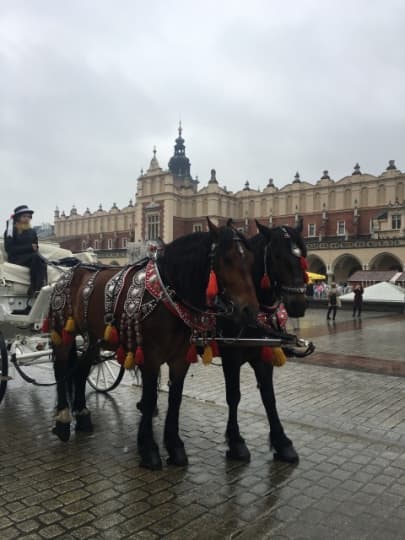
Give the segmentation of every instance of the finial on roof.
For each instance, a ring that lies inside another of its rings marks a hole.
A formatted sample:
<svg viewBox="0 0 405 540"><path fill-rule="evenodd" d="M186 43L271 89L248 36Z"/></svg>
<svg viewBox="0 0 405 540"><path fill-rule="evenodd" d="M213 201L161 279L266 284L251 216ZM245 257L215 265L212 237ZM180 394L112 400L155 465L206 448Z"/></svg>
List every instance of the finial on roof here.
<svg viewBox="0 0 405 540"><path fill-rule="evenodd" d="M321 175L321 180L324 179L330 179L330 177L328 171L329 170L324 170L322 176Z"/></svg>
<svg viewBox="0 0 405 540"><path fill-rule="evenodd" d="M389 164L387 168L385 169L388 170L396 170L397 168L395 164L395 160L389 160Z"/></svg>
<svg viewBox="0 0 405 540"><path fill-rule="evenodd" d="M100 202L98 209L98 211L102 211L103 210L102 205Z"/></svg>
<svg viewBox="0 0 405 540"><path fill-rule="evenodd" d="M359 163L356 163L354 167L354 171L353 171L352 175L359 175L363 174L361 172Z"/></svg>
<svg viewBox="0 0 405 540"><path fill-rule="evenodd" d="M179 124L178 131L180 137L182 134L182 127L181 120L179 120Z"/></svg>
<svg viewBox="0 0 405 540"><path fill-rule="evenodd" d="M274 187L274 182L273 178L269 178L268 182L267 187Z"/></svg>
<svg viewBox="0 0 405 540"><path fill-rule="evenodd" d="M132 198L130 198L128 206L131 207L133 207L133 202Z"/></svg>
<svg viewBox="0 0 405 540"><path fill-rule="evenodd" d="M210 179L208 183L211 184L218 184L218 182L216 178L216 171L215 169L211 169L211 175Z"/></svg>
<svg viewBox="0 0 405 540"><path fill-rule="evenodd" d="M54 213L54 217L57 218L61 217L60 216L60 214L58 206L56 206Z"/></svg>
<svg viewBox="0 0 405 540"><path fill-rule="evenodd" d="M244 190L250 190L250 185L248 179L245 183L244 188Z"/></svg>
<svg viewBox="0 0 405 540"><path fill-rule="evenodd" d="M293 183L299 183L301 182L300 177L300 175L298 171L297 171L294 177Z"/></svg>

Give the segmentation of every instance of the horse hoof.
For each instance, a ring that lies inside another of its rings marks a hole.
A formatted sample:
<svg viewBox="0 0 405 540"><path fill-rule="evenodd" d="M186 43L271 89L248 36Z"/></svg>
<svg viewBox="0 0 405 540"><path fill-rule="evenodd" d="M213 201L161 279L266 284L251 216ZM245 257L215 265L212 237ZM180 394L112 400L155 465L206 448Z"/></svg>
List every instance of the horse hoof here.
<svg viewBox="0 0 405 540"><path fill-rule="evenodd" d="M158 450L154 450L144 451L140 450L141 457L140 466L141 467L151 470L162 470L162 461Z"/></svg>
<svg viewBox="0 0 405 540"><path fill-rule="evenodd" d="M61 441L66 442L69 440L70 436L70 423L66 423L58 421L57 420L53 429L52 428L52 433L58 436L58 437Z"/></svg>
<svg viewBox="0 0 405 540"><path fill-rule="evenodd" d="M167 459L167 463L168 465L172 465L180 467L184 467L188 465L188 458L185 450L184 447L177 447L172 449L168 450L169 456Z"/></svg>
<svg viewBox="0 0 405 540"><path fill-rule="evenodd" d="M230 460L234 460L239 461L245 463L249 463L251 459L250 452L244 440L240 440L242 441L232 442L233 443L228 442L229 446L229 450L226 453L226 458Z"/></svg>
<svg viewBox="0 0 405 540"><path fill-rule="evenodd" d="M275 460L293 464L294 463L298 463L299 461L299 457L295 449L292 444L291 445L285 446L278 449L276 451L274 454L274 458Z"/></svg>
<svg viewBox="0 0 405 540"><path fill-rule="evenodd" d="M87 433L92 433L94 428L91 418L90 412L89 414L79 415L76 416L76 421L75 430Z"/></svg>

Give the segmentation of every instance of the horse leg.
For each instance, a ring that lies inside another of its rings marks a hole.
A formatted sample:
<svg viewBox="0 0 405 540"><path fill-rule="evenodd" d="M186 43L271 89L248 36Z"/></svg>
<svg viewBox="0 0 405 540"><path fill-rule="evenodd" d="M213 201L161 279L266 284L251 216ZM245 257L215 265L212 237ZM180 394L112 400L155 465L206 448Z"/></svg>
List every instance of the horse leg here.
<svg viewBox="0 0 405 540"><path fill-rule="evenodd" d="M73 409L76 421L75 430L90 433L93 431L93 425L90 412L86 406L86 399L85 394L87 378L89 374L93 359L99 351L95 344L90 344L86 352L79 358L77 356L77 351L75 345L72 350L72 354L74 355L75 367L73 375L73 387L74 393L72 410Z"/></svg>
<svg viewBox="0 0 405 540"><path fill-rule="evenodd" d="M168 407L165 423L164 438L165 446L169 455L166 463L178 466L185 466L189 463L183 442L179 435L179 413L182 400L182 396L185 377L189 367L184 362L181 365L171 364L169 368L169 375L170 379L169 384Z"/></svg>
<svg viewBox="0 0 405 540"><path fill-rule="evenodd" d="M161 470L162 464L158 446L155 441L153 435L153 415L156 407L157 397L158 371L147 370L142 367L142 380L143 384L142 405L142 415L139 426L138 433L138 448L141 458L140 466L153 470Z"/></svg>
<svg viewBox="0 0 405 540"><path fill-rule="evenodd" d="M254 370L261 396L267 415L270 427L270 447L275 450L274 458L280 461L291 463L295 463L299 461L299 457L295 449L291 440L286 436L277 411L275 395L273 383L273 365L259 361L253 361L251 364Z"/></svg>
<svg viewBox="0 0 405 540"><path fill-rule="evenodd" d="M54 346L54 371L56 383L57 395L57 400L55 420L55 424L52 430L52 433L58 436L63 442L67 442L70 437L70 425L72 418L69 407L68 392L68 384L67 377L69 368L70 350L65 345Z"/></svg>
<svg viewBox="0 0 405 540"><path fill-rule="evenodd" d="M237 416L239 403L241 398L240 387L240 376L241 362L240 358L234 358L236 351L221 351L222 357L222 366L225 380L226 394L226 398L228 406L228 418L226 432L226 438L229 449L226 454L226 458L245 462L250 462L250 452L243 438L240 434Z"/></svg>

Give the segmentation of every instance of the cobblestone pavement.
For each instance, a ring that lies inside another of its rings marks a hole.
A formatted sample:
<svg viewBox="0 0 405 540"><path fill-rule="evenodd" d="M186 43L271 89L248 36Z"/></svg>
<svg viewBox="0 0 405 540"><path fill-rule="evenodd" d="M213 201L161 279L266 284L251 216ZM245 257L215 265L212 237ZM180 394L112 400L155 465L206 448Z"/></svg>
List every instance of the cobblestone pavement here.
<svg viewBox="0 0 405 540"><path fill-rule="evenodd" d="M251 369L243 367L240 425L252 453L252 462L247 465L226 461L224 438L226 412L221 367L193 366L187 380L181 418L181 429L191 462L186 470L165 466L162 472L152 472L139 468L135 440L139 415L135 406L141 392L129 374L111 395L89 393L88 403L97 429L92 435L77 434L65 445L50 434L54 396L52 388L37 388L13 380L0 407L0 538L93 538L244 539L404 539L405 532L405 378L291 362L274 372L279 411L288 435L292 438L301 458L296 467L274 461L268 447L268 428ZM376 355L383 357L385 332L393 326L400 334L386 345L399 363L402 359L400 336L404 335L405 319L395 316L390 320L375 315L365 317L362 328L347 329L343 312L331 339L325 334L324 314L311 314L301 324L301 333L311 332L319 353L328 352L335 346L330 340L336 338L336 353L367 356L363 338L363 329L374 329L366 341L374 339ZM164 371L159 402L160 414L155 423L157 440L161 441L166 399L166 376ZM346 346L348 337L356 348Z"/></svg>

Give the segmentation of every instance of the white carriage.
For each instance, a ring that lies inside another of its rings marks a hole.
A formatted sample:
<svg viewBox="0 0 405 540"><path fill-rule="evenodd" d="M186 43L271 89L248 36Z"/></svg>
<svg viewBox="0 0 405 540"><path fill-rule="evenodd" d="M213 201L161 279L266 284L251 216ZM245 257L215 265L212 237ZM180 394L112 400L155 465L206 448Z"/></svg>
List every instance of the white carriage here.
<svg viewBox="0 0 405 540"><path fill-rule="evenodd" d="M18 265L8 263L1 238L0 243L0 403L4 397L8 382L17 373L27 382L39 385L49 385L54 384L52 357L52 351L49 334L41 332L42 322L48 313L50 300L54 285L59 277L68 268L54 264L48 264L48 284L41 289L35 299L29 299L27 293L30 282L29 269ZM116 361L113 354L108 352L102 352L100 356L100 361L93 366L88 380L89 384L96 390L102 392L108 392L117 386L122 378L124 370ZM75 257L84 262L91 264L96 263L96 255L90 250L74 255L69 251L50 243L41 243L39 247L40 254L47 260L56 261L71 257ZM78 337L78 349L80 352L80 341Z"/></svg>

